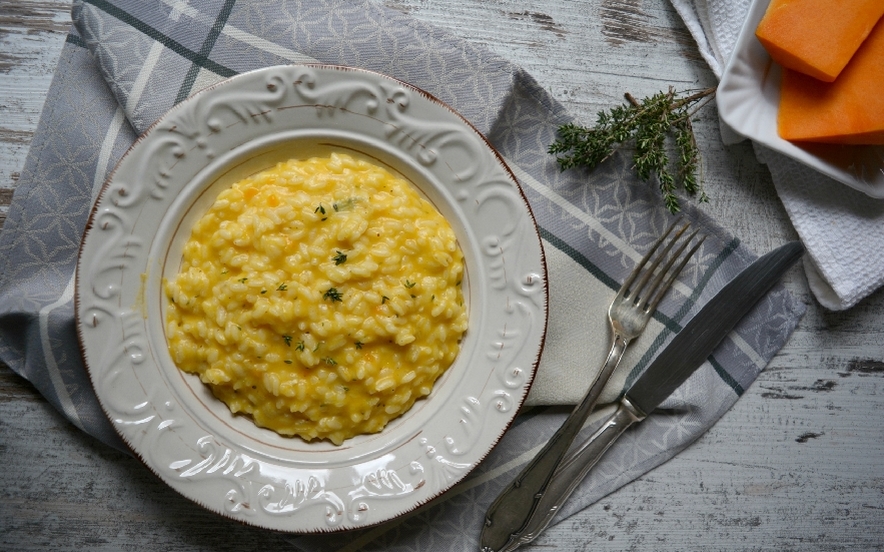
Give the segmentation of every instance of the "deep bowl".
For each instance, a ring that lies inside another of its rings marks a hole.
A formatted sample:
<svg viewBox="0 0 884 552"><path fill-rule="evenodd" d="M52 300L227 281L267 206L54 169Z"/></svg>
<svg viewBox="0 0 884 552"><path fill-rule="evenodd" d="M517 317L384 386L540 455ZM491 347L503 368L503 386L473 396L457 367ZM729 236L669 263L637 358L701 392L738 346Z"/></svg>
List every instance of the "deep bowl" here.
<svg viewBox="0 0 884 552"><path fill-rule="evenodd" d="M514 175L485 139L457 113L425 92L395 79L363 70L331 66L297 65L272 67L236 76L190 97L158 120L128 151L105 184L87 225L77 270L76 297L77 327L85 362L100 403L119 434L138 457L167 484L192 501L228 517L265 528L302 533L344 530L376 524L410 511L447 491L465 476L490 452L512 421L530 389L546 332L548 291L544 255L533 217ZM164 333L163 279L178 273L183 245L193 225L224 187L289 158L304 158L336 151L367 159L409 180L450 221L465 256L464 292L470 324L454 364L438 379L432 392L379 433L352 438L340 445L283 437L229 411L196 376L178 371L169 354Z"/></svg>

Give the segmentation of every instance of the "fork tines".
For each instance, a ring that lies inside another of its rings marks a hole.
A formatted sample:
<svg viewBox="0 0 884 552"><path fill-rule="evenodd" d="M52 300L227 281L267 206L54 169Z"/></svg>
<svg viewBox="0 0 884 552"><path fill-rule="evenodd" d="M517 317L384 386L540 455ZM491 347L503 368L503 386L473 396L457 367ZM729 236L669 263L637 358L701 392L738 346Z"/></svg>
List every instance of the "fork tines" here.
<svg viewBox="0 0 884 552"><path fill-rule="evenodd" d="M689 244L699 234L699 228L692 231L685 239L681 239L685 234L690 226L690 222L685 223L671 238L667 244L661 250L659 245L671 235L682 219L676 219L663 234L656 241L641 260L622 287L624 291L624 298L633 297L633 304L642 308L646 312L653 311L674 281L693 255L699 248L705 239L705 235L700 237L686 255L682 255ZM673 247L680 242L678 248L673 252ZM633 284L640 275L641 277L633 288ZM662 268L659 266L665 261Z"/></svg>

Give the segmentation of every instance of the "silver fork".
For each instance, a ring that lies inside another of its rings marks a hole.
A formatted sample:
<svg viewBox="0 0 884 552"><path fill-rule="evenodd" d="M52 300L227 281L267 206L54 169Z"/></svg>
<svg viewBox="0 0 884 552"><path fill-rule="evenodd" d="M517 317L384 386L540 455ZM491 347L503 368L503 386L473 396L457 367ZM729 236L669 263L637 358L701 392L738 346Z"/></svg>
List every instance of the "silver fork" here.
<svg viewBox="0 0 884 552"><path fill-rule="evenodd" d="M688 222L667 241L679 223L677 219L653 245L624 282L608 309L608 316L612 332L612 345L604 365L584 397L541 451L497 498L487 511L481 537L482 551L489 552L512 550L520 545L522 533L526 530L553 476L577 434L581 430L612 373L618 365L630 342L642 333L662 298L672 286L678 275L702 243L702 238L684 255L685 250L699 231L694 231L670 254L689 227Z"/></svg>

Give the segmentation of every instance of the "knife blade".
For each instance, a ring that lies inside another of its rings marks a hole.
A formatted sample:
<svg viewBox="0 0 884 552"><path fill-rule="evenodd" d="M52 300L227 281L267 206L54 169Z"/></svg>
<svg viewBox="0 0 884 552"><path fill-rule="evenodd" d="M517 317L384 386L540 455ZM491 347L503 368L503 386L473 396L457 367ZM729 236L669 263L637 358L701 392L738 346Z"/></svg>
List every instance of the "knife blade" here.
<svg viewBox="0 0 884 552"><path fill-rule="evenodd" d="M616 410L592 436L559 467L529 520L519 532L502 536L493 525L486 524L483 528L480 543L482 552L509 552L535 539L548 525L563 503L608 449L628 427L642 420L679 387L708 357L737 324L803 254L805 249L800 242L791 242L757 259L719 290L683 328L646 369L616 404Z"/></svg>

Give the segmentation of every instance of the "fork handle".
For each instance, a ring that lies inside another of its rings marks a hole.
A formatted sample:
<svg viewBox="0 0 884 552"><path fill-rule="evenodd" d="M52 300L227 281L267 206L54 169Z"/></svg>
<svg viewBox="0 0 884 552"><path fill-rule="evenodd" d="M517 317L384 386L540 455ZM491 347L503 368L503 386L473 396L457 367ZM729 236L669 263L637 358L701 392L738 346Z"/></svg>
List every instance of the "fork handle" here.
<svg viewBox="0 0 884 552"><path fill-rule="evenodd" d="M514 480L496 499L487 511L480 541L484 552L499 552L518 540L535 511L562 459L588 418L612 373L621 360L629 341L618 332L614 332L611 349L603 367L581 401L540 452L526 466Z"/></svg>
<svg viewBox="0 0 884 552"><path fill-rule="evenodd" d="M618 404L615 411L594 434L564 461L552 478L532 517L517 541L512 542L503 552L511 552L521 545L532 542L545 530L565 502L583 480L590 470L628 427L644 419L646 415L633 405L624 397Z"/></svg>

